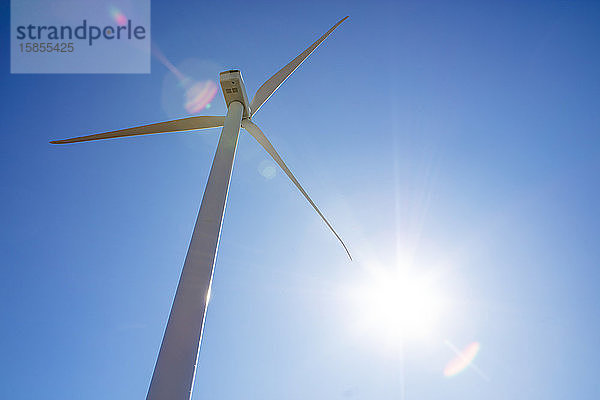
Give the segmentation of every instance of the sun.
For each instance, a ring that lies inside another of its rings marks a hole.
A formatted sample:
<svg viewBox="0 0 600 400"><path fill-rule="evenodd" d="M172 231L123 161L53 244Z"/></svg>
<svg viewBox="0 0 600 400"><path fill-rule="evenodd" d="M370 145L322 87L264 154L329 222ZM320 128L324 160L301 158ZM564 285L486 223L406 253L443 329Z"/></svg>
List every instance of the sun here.
<svg viewBox="0 0 600 400"><path fill-rule="evenodd" d="M376 335L381 339L393 340L423 338L433 334L442 312L443 303L441 294L434 281L426 276L421 276L402 270L389 270L381 269L352 290L355 319L361 330Z"/></svg>

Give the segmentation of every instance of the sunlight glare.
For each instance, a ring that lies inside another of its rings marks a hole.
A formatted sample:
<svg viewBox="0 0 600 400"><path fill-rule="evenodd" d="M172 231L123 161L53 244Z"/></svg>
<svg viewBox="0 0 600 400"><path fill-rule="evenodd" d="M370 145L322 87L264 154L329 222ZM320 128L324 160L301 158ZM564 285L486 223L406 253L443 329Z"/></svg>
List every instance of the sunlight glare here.
<svg viewBox="0 0 600 400"><path fill-rule="evenodd" d="M356 302L360 317L360 324L362 328L378 335L382 335L388 339L395 340L406 337L420 337L429 336L433 331L441 312L442 303L439 291L434 288L432 283L425 278L413 276L407 273L398 273L383 272L356 291Z"/></svg>

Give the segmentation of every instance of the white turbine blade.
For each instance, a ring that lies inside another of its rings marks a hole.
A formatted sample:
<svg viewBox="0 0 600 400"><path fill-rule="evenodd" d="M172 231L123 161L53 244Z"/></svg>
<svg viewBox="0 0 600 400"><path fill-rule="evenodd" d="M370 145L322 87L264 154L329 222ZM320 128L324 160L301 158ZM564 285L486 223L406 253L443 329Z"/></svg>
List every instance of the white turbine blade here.
<svg viewBox="0 0 600 400"><path fill-rule="evenodd" d="M64 144L89 141L149 134L175 132L220 127L224 125L225 117L215 116L197 116L192 117L157 123L136 127L79 137L61 140L50 141L53 144Z"/></svg>
<svg viewBox="0 0 600 400"><path fill-rule="evenodd" d="M323 220L342 245L351 261L352 257L348 249L338 234L313 201L303 188L277 152L271 143L258 126L248 119L242 120L242 127L248 131L258 142L272 157L275 161L283 170Z"/></svg>
<svg viewBox="0 0 600 400"><path fill-rule="evenodd" d="M265 82L257 91L250 105L251 112L251 116L255 114L258 110L278 88L298 67L337 27L349 17L347 16L338 22L315 42L299 55Z"/></svg>

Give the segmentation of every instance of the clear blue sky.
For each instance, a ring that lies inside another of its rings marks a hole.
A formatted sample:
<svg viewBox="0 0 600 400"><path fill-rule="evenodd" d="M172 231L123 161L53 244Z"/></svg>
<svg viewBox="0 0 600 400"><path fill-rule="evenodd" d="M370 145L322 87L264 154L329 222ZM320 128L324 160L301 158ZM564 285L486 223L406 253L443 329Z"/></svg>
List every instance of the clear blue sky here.
<svg viewBox="0 0 600 400"><path fill-rule="evenodd" d="M152 40L175 65L191 65L197 79L216 79L219 69L240 68L251 96L265 80L343 16L351 16L254 117L351 248L356 261L349 264L341 247L284 174L266 175L268 156L246 132L241 135L228 201L194 393L196 399L536 399L599 399L600 317L599 175L600 169L600 4L596 2L420 2L223 2L175 1L152 3ZM154 57L150 75L9 75L9 5L2 1L0 84L1 257L0 304L2 353L0 399L144 399L147 390L218 137L218 130L187 134L162 135L53 147L48 140L111 130L187 115L177 108L171 73ZM387 273L400 269L431 280L444 304L423 335L381 335L377 327L357 323L368 311L351 299L356 288L368 285L375 270ZM455 356L449 343L460 349L476 341L481 346L472 366L452 377L443 376L444 367ZM225 113L219 92L213 106L201 114Z"/></svg>

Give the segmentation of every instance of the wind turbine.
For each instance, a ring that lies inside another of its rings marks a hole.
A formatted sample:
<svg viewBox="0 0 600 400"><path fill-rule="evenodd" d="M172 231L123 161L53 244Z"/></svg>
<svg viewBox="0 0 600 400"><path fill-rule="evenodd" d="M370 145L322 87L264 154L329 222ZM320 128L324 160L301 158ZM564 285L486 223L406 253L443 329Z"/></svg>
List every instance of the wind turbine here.
<svg viewBox="0 0 600 400"><path fill-rule="evenodd" d="M185 261L147 396L147 400L188 400L191 396L206 309L209 299L215 259L240 127L249 132L283 170L315 210L344 248L348 256L352 259L348 249L338 234L303 188L265 135L252 120L253 116L277 89L296 69L348 16L337 23L310 46L270 78L259 88L251 102L249 102L240 70L231 70L220 73L220 83L228 109L226 116L197 116L69 139L51 141L52 144L63 144L150 134L186 131L219 127L223 127Z"/></svg>

